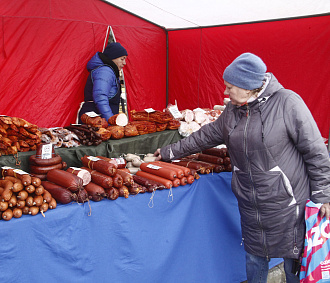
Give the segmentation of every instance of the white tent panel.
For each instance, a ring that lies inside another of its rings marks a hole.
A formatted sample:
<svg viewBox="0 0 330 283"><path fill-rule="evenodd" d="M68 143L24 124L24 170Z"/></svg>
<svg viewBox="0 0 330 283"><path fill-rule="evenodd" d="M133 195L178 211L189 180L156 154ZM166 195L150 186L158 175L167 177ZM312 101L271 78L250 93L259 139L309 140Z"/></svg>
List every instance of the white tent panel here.
<svg viewBox="0 0 330 283"><path fill-rule="evenodd" d="M329 13L330 11L330 0L324 0L250 0L248 1L236 0L149 0L105 0L108 2L159 25L169 29L185 28L203 26L221 25L250 22L280 19L285 18L299 17Z"/></svg>

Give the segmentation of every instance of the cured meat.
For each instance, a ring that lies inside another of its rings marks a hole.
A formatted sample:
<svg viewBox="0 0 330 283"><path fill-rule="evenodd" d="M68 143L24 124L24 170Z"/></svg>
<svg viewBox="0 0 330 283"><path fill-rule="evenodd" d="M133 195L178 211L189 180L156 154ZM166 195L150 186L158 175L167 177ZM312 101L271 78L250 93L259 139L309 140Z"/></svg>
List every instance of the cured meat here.
<svg viewBox="0 0 330 283"><path fill-rule="evenodd" d="M145 111L138 111L132 110L130 113L133 121L147 121L161 123L166 123L173 119L171 115L167 113L159 111L156 111L149 113Z"/></svg>
<svg viewBox="0 0 330 283"><path fill-rule="evenodd" d="M91 182L91 173L85 169L74 167L69 167L66 171L70 173L74 174L82 179L83 183L83 186L85 186L89 183Z"/></svg>
<svg viewBox="0 0 330 283"><path fill-rule="evenodd" d="M111 134L111 139L119 139L123 138L125 134L124 129L124 127L122 126L111 126L107 128Z"/></svg>
<svg viewBox="0 0 330 283"><path fill-rule="evenodd" d="M108 119L108 123L111 125L116 126L121 126L125 127L128 123L128 118L126 114L124 113L119 113L112 116Z"/></svg>

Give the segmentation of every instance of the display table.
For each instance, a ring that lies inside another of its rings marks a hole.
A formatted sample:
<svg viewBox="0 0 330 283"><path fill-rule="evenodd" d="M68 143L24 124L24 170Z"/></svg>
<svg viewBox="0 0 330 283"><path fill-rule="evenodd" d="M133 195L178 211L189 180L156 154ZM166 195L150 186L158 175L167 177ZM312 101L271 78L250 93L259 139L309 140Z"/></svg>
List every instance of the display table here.
<svg viewBox="0 0 330 283"><path fill-rule="evenodd" d="M245 255L242 244L239 213L236 199L231 191L231 173L225 172L218 174L203 175L191 185L180 186L171 190L156 191L154 195L148 193L131 196L127 199L119 197L116 201L105 200L83 204L73 203L65 205L59 205L56 209L47 211L44 218L41 214L35 216L25 215L21 218L8 221L0 220L0 282L19 282L24 283L37 282L77 282L156 283L195 283L205 282L210 283L237 283L246 280L245 267ZM270 268L278 264L282 260L271 260Z"/></svg>
<svg viewBox="0 0 330 283"><path fill-rule="evenodd" d="M81 167L82 165L80 158L86 155L112 157L118 157L125 153L130 153L145 154L150 152L153 153L158 148L175 142L181 139L181 137L177 130L168 130L159 132L138 136L120 139L121 140L110 140L102 142L99 146L82 146L71 148L56 148L55 153L59 154L68 166ZM0 166L9 166L13 168L19 168L29 173L29 156L35 154L35 151L31 151L27 152L19 152L16 160L13 155L3 156L0 157ZM20 165L16 165L17 160Z"/></svg>

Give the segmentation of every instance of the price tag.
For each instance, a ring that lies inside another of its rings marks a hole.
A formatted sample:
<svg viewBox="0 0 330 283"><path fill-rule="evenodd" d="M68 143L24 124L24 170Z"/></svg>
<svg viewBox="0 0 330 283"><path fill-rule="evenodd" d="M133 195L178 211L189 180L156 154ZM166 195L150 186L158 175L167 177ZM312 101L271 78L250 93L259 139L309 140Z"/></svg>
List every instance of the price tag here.
<svg viewBox="0 0 330 283"><path fill-rule="evenodd" d="M48 159L52 158L52 144L46 144L42 146L41 159Z"/></svg>
<svg viewBox="0 0 330 283"><path fill-rule="evenodd" d="M15 174L16 173L22 175L28 174L28 173L20 169L15 169L13 170Z"/></svg>
<svg viewBox="0 0 330 283"><path fill-rule="evenodd" d="M100 158L92 156L88 156L87 158L92 161L97 161L102 160Z"/></svg>
<svg viewBox="0 0 330 283"><path fill-rule="evenodd" d="M90 112L87 112L84 114L88 115L88 116L93 118L94 117L101 116L93 111Z"/></svg>
<svg viewBox="0 0 330 283"><path fill-rule="evenodd" d="M116 161L118 165L125 164L126 164L125 161L125 159L123 158L111 158L111 159Z"/></svg>
<svg viewBox="0 0 330 283"><path fill-rule="evenodd" d="M147 113L151 113L156 111L152 108L148 108L143 110L146 111Z"/></svg>
<svg viewBox="0 0 330 283"><path fill-rule="evenodd" d="M174 106L170 106L168 109L172 115L175 119L180 119L182 118L182 114L181 113L178 109L177 105L173 105Z"/></svg>
<svg viewBox="0 0 330 283"><path fill-rule="evenodd" d="M77 167L69 167L72 169L76 171L77 170L78 171L80 171L85 170Z"/></svg>
<svg viewBox="0 0 330 283"><path fill-rule="evenodd" d="M162 168L163 167L155 166L157 165L148 164L146 167L156 170L158 170Z"/></svg>

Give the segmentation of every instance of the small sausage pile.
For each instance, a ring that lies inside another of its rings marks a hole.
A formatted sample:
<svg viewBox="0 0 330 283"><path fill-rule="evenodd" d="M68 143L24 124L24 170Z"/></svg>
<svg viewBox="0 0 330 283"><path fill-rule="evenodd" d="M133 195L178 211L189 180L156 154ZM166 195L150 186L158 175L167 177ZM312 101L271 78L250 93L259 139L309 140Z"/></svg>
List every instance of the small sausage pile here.
<svg viewBox="0 0 330 283"><path fill-rule="evenodd" d="M69 130L75 134L78 138L82 145L92 146L93 145L95 146L100 144L103 141L101 136L98 132L99 128L98 127L94 127L89 125L82 124L80 125L74 125L66 126L65 128Z"/></svg>
<svg viewBox="0 0 330 283"><path fill-rule="evenodd" d="M57 205L56 201L52 196L50 192L43 187L39 178L30 175L24 171L7 167L1 167L1 175L4 176L0 181L0 219L8 221L13 218L19 218L24 214L35 215L39 213L44 213L49 209L55 209Z"/></svg>
<svg viewBox="0 0 330 283"><path fill-rule="evenodd" d="M229 154L227 148L211 148L205 150L200 153L188 156L179 160L172 161L172 163L190 168L196 170L200 174L218 173L223 172L231 172L232 169Z"/></svg>
<svg viewBox="0 0 330 283"><path fill-rule="evenodd" d="M183 186L187 184L193 184L194 180L200 178L196 171L189 168L178 165L172 163L168 163L160 161L152 161L150 162L145 162L141 163L140 167L140 171L136 171L136 176L142 177L162 184L165 188L170 189L173 187Z"/></svg>

